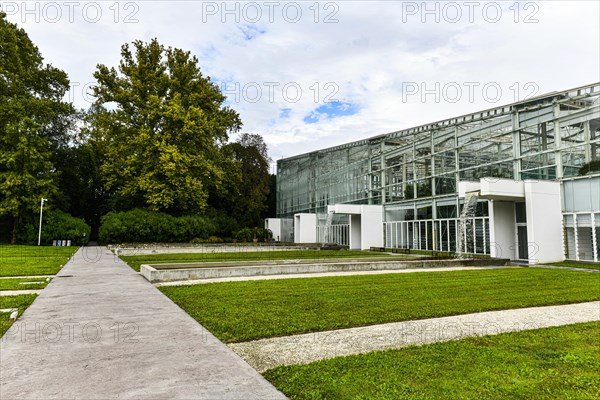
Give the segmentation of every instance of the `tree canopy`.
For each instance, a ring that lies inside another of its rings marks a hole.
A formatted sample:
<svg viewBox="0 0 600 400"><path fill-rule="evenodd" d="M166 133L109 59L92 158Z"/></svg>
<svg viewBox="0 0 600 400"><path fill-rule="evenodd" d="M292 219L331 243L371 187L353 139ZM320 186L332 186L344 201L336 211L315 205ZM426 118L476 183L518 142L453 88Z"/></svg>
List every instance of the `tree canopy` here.
<svg viewBox="0 0 600 400"><path fill-rule="evenodd" d="M236 142L229 144L233 159L237 161L241 170L240 181L239 183L240 197L236 205L236 210L240 215L244 225L257 225L267 208L266 203L270 188L270 182L269 167L270 159L267 152L267 147L261 135L244 133L239 138Z"/></svg>
<svg viewBox="0 0 600 400"><path fill-rule="evenodd" d="M234 143L230 137L240 131L242 125L239 114L225 104L226 98L208 76L202 75L197 58L188 51L161 45L155 38L149 42L136 41L121 46L121 62L113 68L99 63L94 74L97 83L92 89L96 100L88 110L75 111L73 105L63 100L69 89L69 80L66 73L44 62L39 50L31 41L24 30L7 21L6 15L0 12L0 239L31 243L37 235L39 202L42 197L49 199L50 216L60 216L59 232L73 231L69 227L82 225L70 216L83 217L91 227L92 236L97 234L104 215L119 215L126 219L136 215L158 215L178 217L173 239L208 234L231 238L233 231L245 226L258 226L267 209L265 205L272 182L266 145L259 134L242 134Z"/></svg>
<svg viewBox="0 0 600 400"><path fill-rule="evenodd" d="M156 211L175 213L193 213L205 210L210 190L221 191L224 185L225 176L223 147L232 133L240 130L241 120L235 111L223 105L225 98L216 85L200 72L197 58L186 51L172 47L165 48L155 39L148 43L137 41L122 46L118 71L101 64L93 75L99 84L92 89L97 99L92 117L93 123L91 130L93 139L104 143L105 157L101 170L107 188L126 201Z"/></svg>
<svg viewBox="0 0 600 400"><path fill-rule="evenodd" d="M32 210L39 204L41 197L49 197L58 193L57 174L52 162L53 150L67 142L67 132L72 123L73 107L62 100L69 87L69 81L66 73L43 62L43 58L38 49L31 41L24 30L7 21L5 13L0 13L0 216L12 218L12 228L11 241L15 242L18 230L24 216L30 215Z"/></svg>

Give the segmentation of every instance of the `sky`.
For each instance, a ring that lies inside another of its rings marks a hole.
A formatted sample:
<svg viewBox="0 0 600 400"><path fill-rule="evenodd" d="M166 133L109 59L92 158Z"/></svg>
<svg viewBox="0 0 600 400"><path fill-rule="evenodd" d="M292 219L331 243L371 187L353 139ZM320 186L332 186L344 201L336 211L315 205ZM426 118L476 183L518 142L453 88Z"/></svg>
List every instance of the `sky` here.
<svg viewBox="0 0 600 400"><path fill-rule="evenodd" d="M121 45L139 39L147 42L156 37L161 44L187 50L197 56L202 73L218 85L227 97L227 104L239 113L244 124L242 132L262 134L274 162L279 159L511 103L550 92L568 89L600 81L600 2L596 1L265 1L244 2L232 1L0 1L0 7L11 21L25 29L48 63L67 72L73 86L66 98L78 108L88 108L94 99L89 95L96 64L118 67Z"/></svg>

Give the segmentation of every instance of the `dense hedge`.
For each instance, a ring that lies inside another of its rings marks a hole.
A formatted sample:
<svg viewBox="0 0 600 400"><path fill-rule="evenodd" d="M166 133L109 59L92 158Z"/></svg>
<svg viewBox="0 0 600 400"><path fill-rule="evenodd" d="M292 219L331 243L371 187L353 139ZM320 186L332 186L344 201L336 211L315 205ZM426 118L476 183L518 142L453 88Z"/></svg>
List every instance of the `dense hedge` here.
<svg viewBox="0 0 600 400"><path fill-rule="evenodd" d="M71 245L84 245L88 243L91 231L90 227L83 219L74 217L69 214L58 210L44 211L43 217L42 228L41 243L45 245L51 245L53 240L71 240ZM39 223L31 223L26 225L19 238L19 243L37 244Z"/></svg>
<svg viewBox="0 0 600 400"><path fill-rule="evenodd" d="M222 215L204 216L190 216L174 217L164 213L154 212L138 209L126 212L111 212L102 217L99 232L99 241L103 244L126 243L163 242L172 243L205 240L217 234L222 234L224 228L235 227L235 220ZM231 234L231 230L226 233Z"/></svg>

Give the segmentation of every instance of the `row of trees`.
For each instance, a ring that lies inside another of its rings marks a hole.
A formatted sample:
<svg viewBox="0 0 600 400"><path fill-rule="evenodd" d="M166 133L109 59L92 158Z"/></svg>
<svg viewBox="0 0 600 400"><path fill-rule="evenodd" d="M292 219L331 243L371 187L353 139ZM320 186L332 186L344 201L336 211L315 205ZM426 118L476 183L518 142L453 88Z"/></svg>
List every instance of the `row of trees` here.
<svg viewBox="0 0 600 400"><path fill-rule="evenodd" d="M92 236L97 231L101 216L112 211L125 211L138 208L178 216L219 215L233 217L240 227L257 225L263 217L274 211L274 177L269 175L269 159L266 145L260 135L243 133L233 143L230 139L241 131L242 123L237 112L224 104L226 99L217 86L201 73L197 58L187 51L163 46L155 39L148 43L137 41L122 46L119 68L99 64L94 74L97 84L93 89L95 103L87 110L78 111L63 99L69 88L69 80L65 72L44 63L39 50L31 41L24 30L7 21L6 15L0 12L0 228L5 240L16 242L22 239L27 226L34 224L41 196L50 199L49 204L72 215L84 218L92 227Z"/></svg>

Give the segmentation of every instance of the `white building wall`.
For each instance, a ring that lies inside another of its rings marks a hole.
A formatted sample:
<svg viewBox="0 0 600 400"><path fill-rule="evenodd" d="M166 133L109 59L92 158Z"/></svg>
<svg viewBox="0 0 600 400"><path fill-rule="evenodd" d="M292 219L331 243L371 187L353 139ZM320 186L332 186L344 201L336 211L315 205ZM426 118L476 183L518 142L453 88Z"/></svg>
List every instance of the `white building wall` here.
<svg viewBox="0 0 600 400"><path fill-rule="evenodd" d="M384 243L383 206L379 205L361 205L361 249L366 250L372 247L383 247Z"/></svg>
<svg viewBox="0 0 600 400"><path fill-rule="evenodd" d="M525 197L527 220L527 230L528 242L532 244L529 248L529 264L563 261L562 213L561 208L560 185L558 182L544 181L524 181Z"/></svg>
<svg viewBox="0 0 600 400"><path fill-rule="evenodd" d="M274 240L280 242L292 242L293 224L292 219L288 218L266 218L265 221L265 229L271 230Z"/></svg>
<svg viewBox="0 0 600 400"><path fill-rule="evenodd" d="M294 243L317 243L317 218L316 214L306 214L295 214L294 219Z"/></svg>
<svg viewBox="0 0 600 400"><path fill-rule="evenodd" d="M508 201L491 200L489 209L490 227L490 254L492 257L503 258L516 259L516 241L515 222L516 218L515 213L515 203Z"/></svg>
<svg viewBox="0 0 600 400"><path fill-rule="evenodd" d="M267 229L271 231L273 236L274 241L281 241L282 234L281 229L281 219L277 218L266 218L265 221L265 229Z"/></svg>
<svg viewBox="0 0 600 400"><path fill-rule="evenodd" d="M349 250L361 250L361 216L357 214L353 215L351 213L350 218L350 231Z"/></svg>

